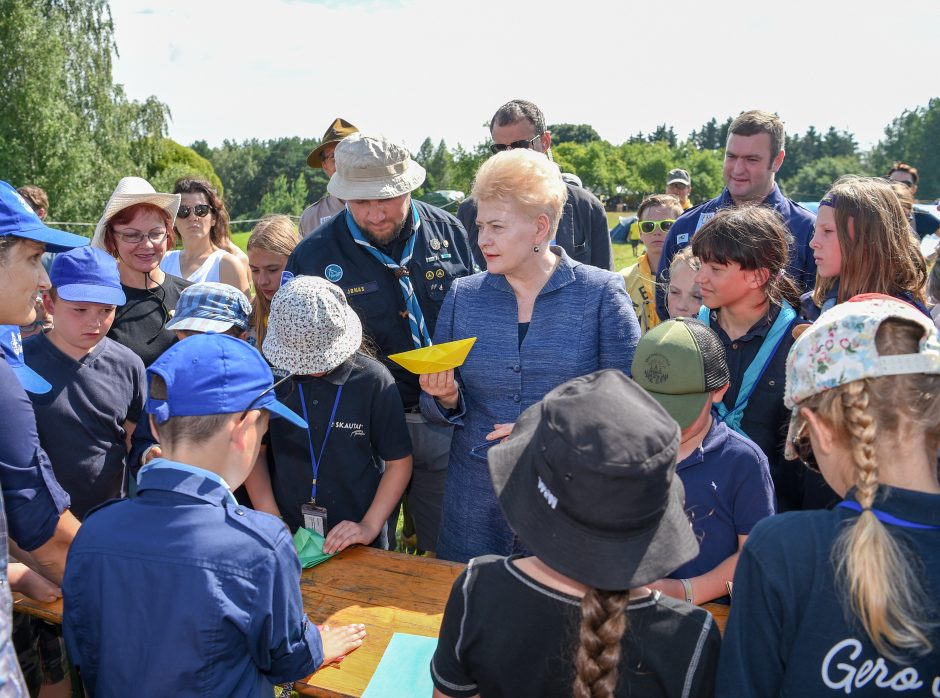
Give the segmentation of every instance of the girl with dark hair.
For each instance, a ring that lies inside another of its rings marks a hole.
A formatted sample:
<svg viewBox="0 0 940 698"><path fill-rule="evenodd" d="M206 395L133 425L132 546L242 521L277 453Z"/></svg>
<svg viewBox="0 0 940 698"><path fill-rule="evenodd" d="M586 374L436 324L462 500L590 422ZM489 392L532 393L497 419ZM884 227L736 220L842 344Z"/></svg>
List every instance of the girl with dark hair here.
<svg viewBox="0 0 940 698"><path fill-rule="evenodd" d="M675 471L680 429L660 404L618 369L606 369L563 383L521 414L509 439L489 450L489 470L501 509L531 556L475 557L452 586L431 668L435 697L508 696L527 698L701 697L713 694L720 637L708 611L650 590L647 585L698 555L698 545L683 508L684 488Z"/></svg>
<svg viewBox="0 0 940 698"><path fill-rule="evenodd" d="M169 250L161 262L161 270L194 282L219 282L228 284L249 295L247 258L232 242L228 226L229 217L224 203L210 183L202 179L179 178L174 187L174 194L181 194L181 203L174 228L182 240L182 250Z"/></svg>
<svg viewBox="0 0 940 698"><path fill-rule="evenodd" d="M781 218L770 208L759 206L743 206L720 211L695 234L692 243L693 254L700 260L701 266L695 277L704 303L698 317L716 332L725 347L731 376L730 386L722 401L716 405L717 417L731 428L750 438L767 456L778 500L778 511L825 505L832 496L820 480L807 490L811 496L807 500L804 469L797 463L788 463L783 454L785 429L789 415L782 404L786 355L793 343L792 329L797 319L799 289L787 273L791 238Z"/></svg>
<svg viewBox="0 0 940 698"><path fill-rule="evenodd" d="M793 455L821 471L826 480L845 500L832 510L766 518L754 528L737 563L732 610L722 647L717 692L718 696L867 696L940 695L940 494L935 454L940 436L940 341L931 320L916 309L889 296L870 294L853 298L823 313L796 341L787 360L786 405L793 410L787 441Z"/></svg>
<svg viewBox="0 0 940 698"><path fill-rule="evenodd" d="M820 202L813 238L810 243L817 265L816 288L802 297L802 314L809 320L815 320L821 312L858 294L875 293L890 295L912 304L927 315L924 292L927 280L927 267L898 196L887 181L877 178L845 176L837 180Z"/></svg>

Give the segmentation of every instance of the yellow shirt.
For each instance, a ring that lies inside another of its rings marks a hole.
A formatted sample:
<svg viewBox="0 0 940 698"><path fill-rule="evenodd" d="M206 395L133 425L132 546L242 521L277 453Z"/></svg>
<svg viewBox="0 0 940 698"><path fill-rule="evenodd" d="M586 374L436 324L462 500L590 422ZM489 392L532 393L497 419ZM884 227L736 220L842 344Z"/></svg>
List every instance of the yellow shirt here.
<svg viewBox="0 0 940 698"><path fill-rule="evenodd" d="M693 206L692 202L688 199L687 198L684 204L680 202L680 204L684 210L687 210Z"/></svg>
<svg viewBox="0 0 940 698"><path fill-rule="evenodd" d="M656 311L655 296L655 283L654 274L651 270L648 255L644 252L639 258L637 263L621 270L620 274L624 277L626 289L631 298L643 334L659 324L660 320Z"/></svg>

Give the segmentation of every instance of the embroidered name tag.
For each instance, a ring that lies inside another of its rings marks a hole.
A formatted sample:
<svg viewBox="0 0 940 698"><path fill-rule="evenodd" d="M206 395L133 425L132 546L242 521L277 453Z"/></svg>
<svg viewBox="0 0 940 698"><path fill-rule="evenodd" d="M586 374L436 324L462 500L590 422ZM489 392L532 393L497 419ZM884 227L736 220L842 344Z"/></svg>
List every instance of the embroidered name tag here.
<svg viewBox="0 0 940 698"><path fill-rule="evenodd" d="M346 288L343 290L347 297L375 292L378 291L378 283L373 281L374 282L369 282L359 285Z"/></svg>

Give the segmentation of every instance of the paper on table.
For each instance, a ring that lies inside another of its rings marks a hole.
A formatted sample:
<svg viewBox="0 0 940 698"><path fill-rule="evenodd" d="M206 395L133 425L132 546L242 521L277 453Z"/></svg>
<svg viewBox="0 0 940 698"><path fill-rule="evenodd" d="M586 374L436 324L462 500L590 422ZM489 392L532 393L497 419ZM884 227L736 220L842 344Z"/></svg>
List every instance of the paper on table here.
<svg viewBox="0 0 940 698"><path fill-rule="evenodd" d="M388 645L377 668L361 698L411 698L415 696L430 696L434 690L430 672L430 663L437 645L437 638L400 633L395 633Z"/></svg>
<svg viewBox="0 0 940 698"><path fill-rule="evenodd" d="M302 568L309 568L328 560L332 555L323 552L324 537L317 533L308 529L301 527L296 532L293 537L294 545L301 563Z"/></svg>
<svg viewBox="0 0 940 698"><path fill-rule="evenodd" d="M473 337L394 354L387 357L414 374L426 374L440 372L459 367L463 364L477 338Z"/></svg>

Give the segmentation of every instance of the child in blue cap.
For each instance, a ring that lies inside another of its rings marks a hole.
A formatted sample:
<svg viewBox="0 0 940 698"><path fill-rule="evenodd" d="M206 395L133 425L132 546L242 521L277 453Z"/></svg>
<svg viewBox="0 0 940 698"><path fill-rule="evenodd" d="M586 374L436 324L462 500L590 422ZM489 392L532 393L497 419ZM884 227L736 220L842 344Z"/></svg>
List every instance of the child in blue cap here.
<svg viewBox="0 0 940 698"><path fill-rule="evenodd" d="M365 626L354 625L318 630L304 614L299 584L300 566L289 530L275 517L239 506L231 493L251 472L270 417L282 417L302 429L307 423L276 400L271 372L261 355L246 343L228 335L207 334L190 337L173 346L148 368L148 412L165 454L140 469L137 497L104 505L87 517L70 550L64 584L64 631L70 655L91 695L173 696L182 695L256 696L270 693L272 684L297 680L360 646Z"/></svg>
<svg viewBox="0 0 940 698"><path fill-rule="evenodd" d="M111 498L125 496L127 459L130 437L143 412L145 396L145 376L143 361L128 348L107 337L117 308L126 302L115 260L99 248L82 247L57 255L50 268L51 289L45 292L43 300L46 311L55 319L53 329L24 341L24 353L26 364L53 385L48 393L31 395L41 442L50 458L58 481L71 496L73 514L82 519L91 508Z"/></svg>

